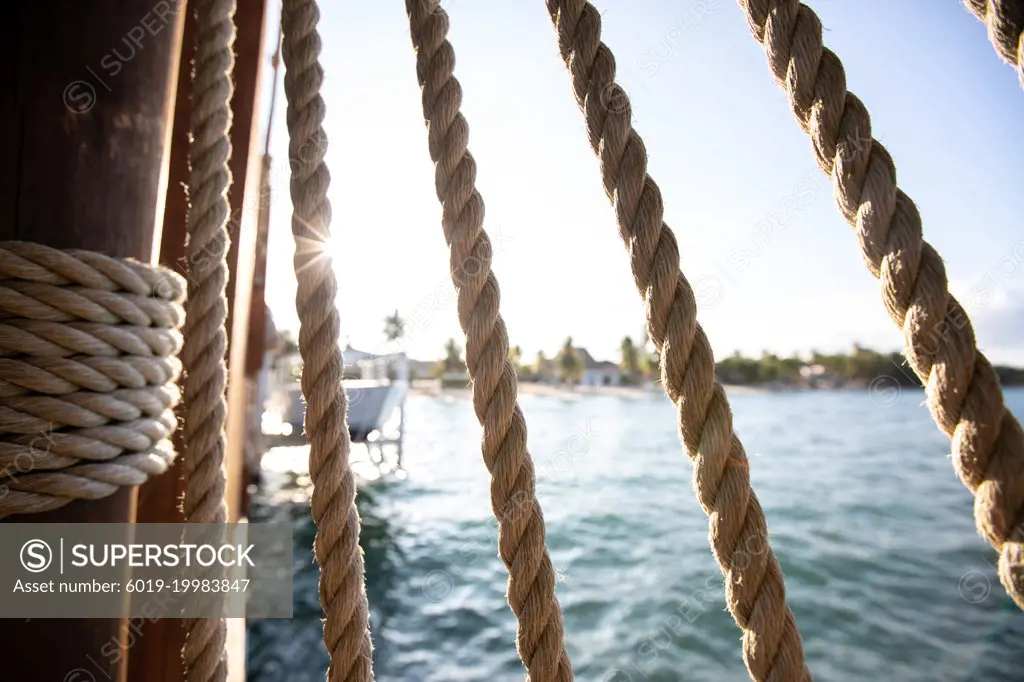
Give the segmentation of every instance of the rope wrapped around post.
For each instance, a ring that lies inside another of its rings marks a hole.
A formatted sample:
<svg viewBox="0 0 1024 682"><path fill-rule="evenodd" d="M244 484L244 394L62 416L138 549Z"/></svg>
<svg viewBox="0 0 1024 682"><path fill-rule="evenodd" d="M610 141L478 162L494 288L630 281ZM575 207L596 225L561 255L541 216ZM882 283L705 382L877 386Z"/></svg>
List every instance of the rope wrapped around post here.
<svg viewBox="0 0 1024 682"><path fill-rule="evenodd" d="M173 409L180 398L176 383L182 367L175 355L181 349L185 280L170 270L129 259L118 259L88 251L55 249L27 242L0 242L0 503L0 519L14 514L39 513L61 507L74 500L97 500L112 494L121 486L139 486L152 476L165 472L175 457L169 438L177 424Z"/></svg>
<svg viewBox="0 0 1024 682"><path fill-rule="evenodd" d="M428 133L429 154L435 165L435 188L442 207L442 227L451 252L451 276L457 292L458 317L466 338L466 363L472 382L473 406L483 430L482 455L491 476L491 504L498 523L498 549L509 573L507 600L518 620L517 649L532 682L569 682L574 676L564 645L562 614L555 595L555 574L545 543L545 527L540 505L536 498L535 468L527 448L526 422L517 401L517 376L508 356L508 333L499 311L500 291L491 267L492 245L483 229L484 203L475 186L476 164L468 149L468 123L460 111L463 90L453 74L455 55L447 36L450 18L435 0L405 0Z"/></svg>
<svg viewBox="0 0 1024 682"><path fill-rule="evenodd" d="M973 327L961 304L950 294L942 257L923 239L921 218L913 201L898 187L895 164L885 147L872 137L870 116L861 101L847 90L845 72L839 58L822 44L822 25L813 10L796 0L740 0L755 38L763 45L777 83L785 89L800 126L810 135L819 167L832 176L837 203L845 219L856 231L866 266L881 281L884 302L892 319L903 331L907 361L926 387L928 408L941 430L952 439L953 462L959 476L975 497L975 520L979 531L999 553L999 577L1008 594L1024 610L1024 431L1005 405L1000 383L989 361L977 347Z"/></svg>
<svg viewBox="0 0 1024 682"><path fill-rule="evenodd" d="M591 146L600 159L605 192L614 206L621 236L629 252L635 283L646 304L648 333L660 351L662 384L678 411L679 429L683 444L694 464L693 483L698 500L710 519L710 544L726 579L726 603L743 633L743 658L753 680L810 680L795 619L787 606L782 572L769 543L765 516L750 485L749 464L742 444L734 431L730 407L724 390L715 377L714 359L707 337L697 321L694 293L680 269L680 257L674 233L663 221L664 206L660 190L648 173L645 146L632 126L629 97L615 81L615 58L601 39L601 17L594 6L584 0L546 0L549 14L557 32L560 52L569 70L577 102L585 115Z"/></svg>
<svg viewBox="0 0 1024 682"><path fill-rule="evenodd" d="M284 83L287 105L291 175L290 189L293 206L292 230L296 246L294 264L297 281L296 307L300 323L298 343L303 365L301 383L306 403L305 430L310 442L309 469L313 484L311 511L318 530L313 546L320 569L319 594L326 616L322 635L330 658L327 682L368 682L373 680L369 612L364 582L364 560L359 546L360 520L355 502L356 486L350 463L350 436L346 420L347 398L342 382L344 362L340 344L340 319L335 303L338 287L332 259L326 248L330 235L331 206L326 194L331 178L325 162L327 138L322 126L326 108L320 93L324 75L319 59L322 44L317 29L319 13L315 0L282 0Z"/></svg>
<svg viewBox="0 0 1024 682"><path fill-rule="evenodd" d="M963 4L972 14L986 25L989 39L1001 59L1016 68L1021 86L1024 87L1024 0L963 0Z"/></svg>
<svg viewBox="0 0 1024 682"><path fill-rule="evenodd" d="M227 522L225 458L227 406L227 297L229 235L226 227L230 214L227 195L231 180L229 165L232 85L235 1L231 0L195 0L196 46L192 93L189 194L187 257L188 290L184 342L181 355L185 370L184 393L185 414L183 436L185 474L184 517L188 523L223 524ZM187 682L222 682L227 679L227 622L223 617L185 620L186 636L182 654ZM221 601L221 594L207 597ZM210 578L223 577L212 572Z"/></svg>

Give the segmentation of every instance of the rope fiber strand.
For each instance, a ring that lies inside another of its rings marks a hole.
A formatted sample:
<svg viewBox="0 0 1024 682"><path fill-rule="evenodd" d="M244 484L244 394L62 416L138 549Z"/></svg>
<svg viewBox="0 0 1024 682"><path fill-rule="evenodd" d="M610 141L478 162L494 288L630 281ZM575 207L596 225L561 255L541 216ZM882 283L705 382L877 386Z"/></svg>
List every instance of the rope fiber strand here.
<svg viewBox="0 0 1024 682"><path fill-rule="evenodd" d="M571 664L565 651L562 616L555 594L555 573L545 545L545 529L542 511L536 498L534 465L527 449L526 423L517 401L517 375L508 358L508 335L499 311L500 291L491 268L492 246L483 228L484 203L475 186L476 164L468 149L468 123L460 112L462 89L453 74L455 55L447 36L450 18L435 0L406 0L418 79L422 92L423 115L428 129L428 148L435 167L435 189L442 206L442 226L451 254L451 276L457 292L458 317L466 338L466 365L472 380L473 407L483 428L482 453L491 477L491 506L498 522L498 549L509 573L507 600L517 619L517 649L527 671L527 680L534 682L567 682L573 679Z"/></svg>
<svg viewBox="0 0 1024 682"><path fill-rule="evenodd" d="M1024 87L1024 0L963 0L963 4L972 14L986 25L989 39L1001 59L1016 68L1021 86Z"/></svg>
<svg viewBox="0 0 1024 682"><path fill-rule="evenodd" d="M184 392L185 416L183 431L185 475L184 516L189 523L220 524L227 523L224 460L226 446L227 310L226 286L229 274L227 265L229 208L227 194L232 178L229 170L232 84L235 0L197 0L195 4L196 26L196 47L192 97L187 257L188 293L182 361L185 369ZM226 622L225 618L187 619L183 654L187 682L222 682L227 679Z"/></svg>
<svg viewBox="0 0 1024 682"><path fill-rule="evenodd" d="M326 109L320 91L325 76L319 61L322 43L316 28L320 15L314 0L282 0L284 80L291 165L292 230L295 241L294 267L297 279L296 305L300 324L298 343L303 365L301 383L306 403L305 430L310 442L309 469L314 486L311 501L312 516L318 529L313 548L321 571L319 585L320 600L326 614L323 637L330 659L327 682L367 682L373 680L368 606L364 582L364 561L359 545L360 521L355 502L355 481L350 466L350 436L346 421L347 399L342 383L344 362L341 350L339 313L335 305L338 287L327 245L330 235L331 206L326 194L331 179L324 160L328 141L322 126Z"/></svg>
<svg viewBox="0 0 1024 682"><path fill-rule="evenodd" d="M183 344L179 329L184 318L185 282L179 275L160 267L81 250L62 251L29 242L0 242L0 519L15 514L39 513L59 508L74 500L94 500L107 497L123 486L136 486L167 470L175 456L169 439L176 425L174 410L180 396L175 383L182 368L175 355Z"/></svg>
<svg viewBox="0 0 1024 682"><path fill-rule="evenodd" d="M696 305L692 289L680 270L680 257L674 233L663 221L664 206L660 190L648 173L645 146L631 124L631 109L627 93L615 83L615 58L601 39L601 16L594 6L583 0L546 0L549 14L557 32L560 52L568 68L578 104L584 112L592 148L599 157L605 190L615 209L620 235L627 246L637 287L646 304L647 328L661 355L661 379L666 392L678 409L680 437L694 465L693 482L698 501L710 518L710 546L725 576L727 606L743 632L743 659L754 681L803 681L812 679L805 665L801 638L786 602L782 572L769 545L765 516L750 485L748 460L742 444L734 432L731 411L724 390L715 378L714 359L707 337L696 320Z"/></svg>
<svg viewBox="0 0 1024 682"><path fill-rule="evenodd" d="M819 167L832 176L837 202L845 219L856 230L865 262L873 275L881 280L884 302L892 319L903 331L907 361L926 387L928 408L941 430L952 439L953 462L961 479L975 496L975 519L979 531L999 552L999 579L1018 606L1024 609L1024 434L1017 419L1006 409L999 380L986 357L977 348L973 327L961 304L950 294L943 262L934 248L923 239L921 218L914 203L898 186L895 165L887 150L872 136L870 116L862 102L846 89L846 76L838 56L823 46L821 22L811 9L795 0L740 0L755 38L763 45L776 81L785 89L799 124L810 135Z"/></svg>

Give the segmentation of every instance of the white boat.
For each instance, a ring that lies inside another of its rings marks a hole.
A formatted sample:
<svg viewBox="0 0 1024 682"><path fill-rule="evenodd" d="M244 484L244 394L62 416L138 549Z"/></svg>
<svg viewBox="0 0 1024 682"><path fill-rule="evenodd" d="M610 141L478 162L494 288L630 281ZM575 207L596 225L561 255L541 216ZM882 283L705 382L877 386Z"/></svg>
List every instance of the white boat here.
<svg viewBox="0 0 1024 682"><path fill-rule="evenodd" d="M348 347L343 351L346 363L343 383L348 399L347 421L352 442L365 444L375 461L383 461L383 446L395 445L400 466L405 401L409 385L409 367L405 353L378 355L362 352ZM269 394L263 417L263 433L270 441L289 442L302 442L305 404L299 381L301 374L301 359L296 355L282 355L277 358L270 380Z"/></svg>

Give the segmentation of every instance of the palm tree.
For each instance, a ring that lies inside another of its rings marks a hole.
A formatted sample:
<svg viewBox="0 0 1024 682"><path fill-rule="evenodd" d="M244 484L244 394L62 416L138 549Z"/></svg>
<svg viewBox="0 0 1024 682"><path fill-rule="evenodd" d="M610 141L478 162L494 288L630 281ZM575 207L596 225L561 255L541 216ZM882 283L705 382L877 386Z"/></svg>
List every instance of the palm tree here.
<svg viewBox="0 0 1024 682"><path fill-rule="evenodd" d="M622 358L620 363L620 367L624 373L632 377L639 373L639 360L637 348L634 345L631 337L627 336L622 339L620 349Z"/></svg>
<svg viewBox="0 0 1024 682"><path fill-rule="evenodd" d="M393 314L386 317L385 320L384 334L389 342L398 340L405 336L405 323L399 315L397 308Z"/></svg>
<svg viewBox="0 0 1024 682"><path fill-rule="evenodd" d="M451 337L445 344L445 359L443 360L444 372L458 372L465 371L465 365L461 355L461 349Z"/></svg>
<svg viewBox="0 0 1024 682"><path fill-rule="evenodd" d="M285 330L280 333L281 341L281 348L280 355L294 355L299 354L299 348L294 333L289 330Z"/></svg>
<svg viewBox="0 0 1024 682"><path fill-rule="evenodd" d="M543 380L547 364L547 360L543 352L539 350L537 353L533 369L539 380Z"/></svg>
<svg viewBox="0 0 1024 682"><path fill-rule="evenodd" d="M653 350L648 353L645 353L643 357L643 368L644 374L656 380L657 381L660 377L660 354L657 350Z"/></svg>
<svg viewBox="0 0 1024 682"><path fill-rule="evenodd" d="M456 344L455 340L450 338L445 345L445 357L435 364L434 373L435 378L440 379L441 388L464 388L468 385L469 379L466 366L461 355L461 348Z"/></svg>
<svg viewBox="0 0 1024 682"><path fill-rule="evenodd" d="M643 342L640 347L641 355L640 360L641 370L644 375L657 381L660 376L660 354L658 350L651 341L645 325L642 336Z"/></svg>
<svg viewBox="0 0 1024 682"><path fill-rule="evenodd" d="M582 374L583 364L579 355L574 348L572 344L572 336L566 338L566 340L559 355L559 363L562 379L571 384L579 380Z"/></svg>
<svg viewBox="0 0 1024 682"><path fill-rule="evenodd" d="M518 369L521 362L522 356L522 351L519 345L509 348L508 356L513 365Z"/></svg>

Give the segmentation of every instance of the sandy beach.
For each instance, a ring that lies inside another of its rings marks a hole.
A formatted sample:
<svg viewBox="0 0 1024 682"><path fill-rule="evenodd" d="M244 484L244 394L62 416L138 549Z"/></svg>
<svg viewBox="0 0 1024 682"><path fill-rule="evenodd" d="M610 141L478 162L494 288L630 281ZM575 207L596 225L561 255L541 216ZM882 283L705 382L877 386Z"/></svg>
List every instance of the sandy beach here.
<svg viewBox="0 0 1024 682"><path fill-rule="evenodd" d="M576 386L572 387L532 382L519 382L517 392L521 395L571 396L598 395L639 398L654 395L665 395L659 384L644 386ZM470 388L441 388L440 382L417 381L409 389L409 395L439 396L444 395L470 395ZM725 389L730 394L746 394L769 393L768 389L746 386L725 385Z"/></svg>

